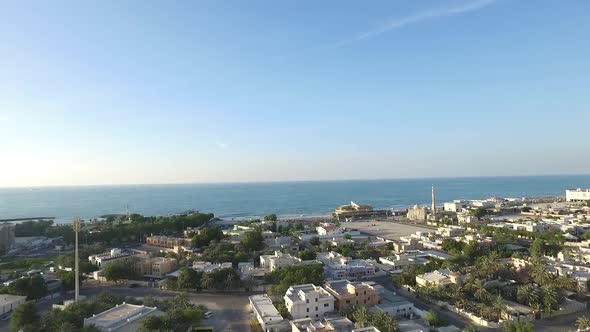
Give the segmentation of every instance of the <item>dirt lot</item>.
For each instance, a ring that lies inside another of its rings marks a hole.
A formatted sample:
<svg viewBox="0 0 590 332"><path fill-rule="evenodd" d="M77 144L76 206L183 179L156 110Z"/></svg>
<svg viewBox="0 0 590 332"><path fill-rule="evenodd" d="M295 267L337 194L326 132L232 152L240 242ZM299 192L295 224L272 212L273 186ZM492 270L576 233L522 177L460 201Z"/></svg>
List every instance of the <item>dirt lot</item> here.
<svg viewBox="0 0 590 332"><path fill-rule="evenodd" d="M341 226L358 230L369 235L383 237L387 239L397 240L402 236L406 236L416 232L417 231L423 231L432 232L434 228L431 228L414 225L389 221L370 221L366 222L362 221L356 221L354 222L343 222Z"/></svg>

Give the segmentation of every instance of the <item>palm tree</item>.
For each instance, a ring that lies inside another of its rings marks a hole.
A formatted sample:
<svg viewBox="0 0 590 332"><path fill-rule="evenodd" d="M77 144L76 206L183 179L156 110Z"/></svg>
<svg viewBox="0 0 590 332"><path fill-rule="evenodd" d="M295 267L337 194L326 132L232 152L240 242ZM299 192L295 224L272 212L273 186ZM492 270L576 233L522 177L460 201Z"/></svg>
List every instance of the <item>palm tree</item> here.
<svg viewBox="0 0 590 332"><path fill-rule="evenodd" d="M354 312L353 313L353 317L356 323L359 327L367 327L371 317L366 306L361 305L356 307Z"/></svg>
<svg viewBox="0 0 590 332"><path fill-rule="evenodd" d="M500 295L498 295L492 298L491 307L497 316L498 320L499 319L503 316L502 315L506 310L506 306L503 297Z"/></svg>
<svg viewBox="0 0 590 332"><path fill-rule="evenodd" d="M526 285L519 286L517 290L517 301L522 304L529 305L529 306L534 302L538 301L537 294L533 291L535 291L535 287L534 286L530 284L526 284Z"/></svg>
<svg viewBox="0 0 590 332"><path fill-rule="evenodd" d="M479 279L476 279L470 286L473 291L473 294L475 298L481 302L485 302L489 297L490 295L486 288L485 289L485 284L483 280Z"/></svg>
<svg viewBox="0 0 590 332"><path fill-rule="evenodd" d="M381 331L384 332L396 332L398 331L397 326L397 324L394 318L386 313L382 311L380 311L372 317L371 324Z"/></svg>
<svg viewBox="0 0 590 332"><path fill-rule="evenodd" d="M589 318L586 316L582 316L577 319L576 324L578 331L585 331L590 330L590 318Z"/></svg>
<svg viewBox="0 0 590 332"><path fill-rule="evenodd" d="M207 274L204 274L201 280L201 287L204 289L210 289L214 287L215 283L215 281L213 277L210 273L205 273Z"/></svg>
<svg viewBox="0 0 590 332"><path fill-rule="evenodd" d="M548 282L550 278L546 263L540 258L533 258L529 261L531 262L531 267L529 272L529 276L533 279L534 282L540 285L544 285Z"/></svg>
<svg viewBox="0 0 590 332"><path fill-rule="evenodd" d="M543 292L543 303L545 312L547 312L550 316L552 312L554 307L559 303L559 295L556 288L553 286L549 285L547 286L543 286L542 290Z"/></svg>
<svg viewBox="0 0 590 332"><path fill-rule="evenodd" d="M578 290L578 283L574 276L571 274L567 274L557 277L556 282L556 283L559 288L560 288L572 291L574 291L574 292Z"/></svg>

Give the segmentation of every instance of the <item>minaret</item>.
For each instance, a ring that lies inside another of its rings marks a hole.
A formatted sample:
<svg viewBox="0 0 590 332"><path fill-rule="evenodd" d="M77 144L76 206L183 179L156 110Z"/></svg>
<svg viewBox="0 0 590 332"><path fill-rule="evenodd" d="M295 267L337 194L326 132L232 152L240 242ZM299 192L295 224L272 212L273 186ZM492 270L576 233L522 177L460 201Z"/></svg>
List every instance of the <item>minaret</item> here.
<svg viewBox="0 0 590 332"><path fill-rule="evenodd" d="M431 207L433 219L435 220L437 219L436 214L436 197L435 188L433 184L432 186L432 207Z"/></svg>
<svg viewBox="0 0 590 332"><path fill-rule="evenodd" d="M76 303L79 299L79 260L78 239L78 234L80 229L80 225L81 221L80 218L76 217L73 222L73 224L75 235L75 301Z"/></svg>

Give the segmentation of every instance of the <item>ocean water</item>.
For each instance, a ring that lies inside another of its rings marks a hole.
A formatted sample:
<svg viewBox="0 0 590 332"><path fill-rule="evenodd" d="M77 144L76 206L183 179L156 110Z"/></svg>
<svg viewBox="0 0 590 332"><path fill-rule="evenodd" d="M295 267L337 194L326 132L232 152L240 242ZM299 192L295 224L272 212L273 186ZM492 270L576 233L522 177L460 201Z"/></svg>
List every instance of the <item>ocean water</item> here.
<svg viewBox="0 0 590 332"><path fill-rule="evenodd" d="M590 188L590 175L571 176L491 177L469 178L444 178L295 182L220 184L142 185L26 188L0 188L0 219L31 217L55 217L58 223L70 222L74 216L92 218L111 213L124 213L127 205L130 212L148 215L164 215L190 210L209 212L226 219L262 216L273 213L280 215L319 215L331 213L337 205L347 204L351 201L361 204L371 204L376 208L398 208L418 204L430 204L431 184L436 186L438 203L459 199L484 199L492 196L513 197L564 196L567 188Z"/></svg>

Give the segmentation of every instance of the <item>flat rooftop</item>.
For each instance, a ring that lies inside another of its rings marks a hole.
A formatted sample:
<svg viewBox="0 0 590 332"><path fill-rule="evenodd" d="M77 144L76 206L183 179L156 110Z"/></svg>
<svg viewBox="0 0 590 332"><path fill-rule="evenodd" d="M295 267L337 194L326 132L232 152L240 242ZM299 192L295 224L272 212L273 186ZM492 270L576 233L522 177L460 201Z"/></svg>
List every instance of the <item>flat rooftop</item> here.
<svg viewBox="0 0 590 332"><path fill-rule="evenodd" d="M123 303L105 311L84 320L84 325L93 324L100 328L108 330L115 330L134 321L157 311L157 308L154 308L141 305L135 305Z"/></svg>
<svg viewBox="0 0 590 332"><path fill-rule="evenodd" d="M284 319L279 313L275 306L273 304L271 299L265 294L260 294L258 295L254 295L249 297L250 301L254 307L254 309L262 318L266 324L272 321L275 322L280 322Z"/></svg>
<svg viewBox="0 0 590 332"><path fill-rule="evenodd" d="M358 221L353 222L342 222L341 227L356 229L368 235L380 237L391 240L399 240L403 236L408 236L418 231L425 232L435 232L432 228L421 227L419 226L396 222L386 221L370 221L366 222Z"/></svg>
<svg viewBox="0 0 590 332"><path fill-rule="evenodd" d="M26 296L13 295L7 294L0 294L0 306L4 306L4 305L16 302L22 299L26 299Z"/></svg>

